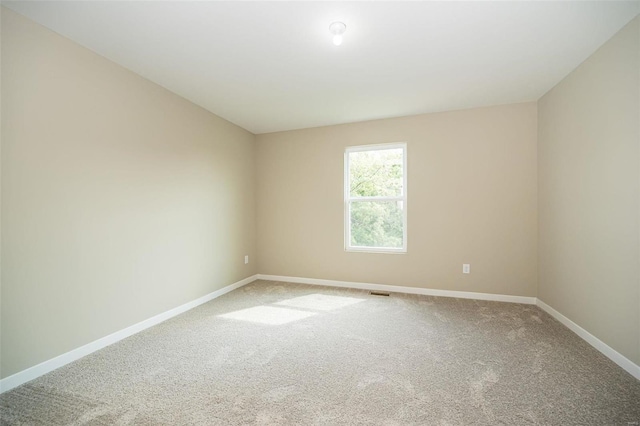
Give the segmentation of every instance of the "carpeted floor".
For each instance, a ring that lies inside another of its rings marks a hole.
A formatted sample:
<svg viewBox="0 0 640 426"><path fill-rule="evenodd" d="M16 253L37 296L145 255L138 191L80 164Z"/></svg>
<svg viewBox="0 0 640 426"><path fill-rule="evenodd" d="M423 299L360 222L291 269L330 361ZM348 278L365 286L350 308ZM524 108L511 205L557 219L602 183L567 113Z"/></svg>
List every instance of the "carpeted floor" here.
<svg viewBox="0 0 640 426"><path fill-rule="evenodd" d="M536 306L398 294L388 297L370 296L366 291L258 281L62 368L0 396L0 424L5 425L336 425L626 425L640 421L640 383Z"/></svg>

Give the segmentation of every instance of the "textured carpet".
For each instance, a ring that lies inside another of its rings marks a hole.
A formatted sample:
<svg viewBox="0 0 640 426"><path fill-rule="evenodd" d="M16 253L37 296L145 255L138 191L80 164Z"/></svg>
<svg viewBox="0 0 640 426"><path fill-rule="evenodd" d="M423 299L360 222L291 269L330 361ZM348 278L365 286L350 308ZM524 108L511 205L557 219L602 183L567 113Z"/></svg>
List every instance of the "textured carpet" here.
<svg viewBox="0 0 640 426"><path fill-rule="evenodd" d="M536 306L399 294L388 297L371 296L366 291L258 281L104 349L0 396L0 424L5 425L233 425L237 424L384 425L628 425L640 421L640 383Z"/></svg>

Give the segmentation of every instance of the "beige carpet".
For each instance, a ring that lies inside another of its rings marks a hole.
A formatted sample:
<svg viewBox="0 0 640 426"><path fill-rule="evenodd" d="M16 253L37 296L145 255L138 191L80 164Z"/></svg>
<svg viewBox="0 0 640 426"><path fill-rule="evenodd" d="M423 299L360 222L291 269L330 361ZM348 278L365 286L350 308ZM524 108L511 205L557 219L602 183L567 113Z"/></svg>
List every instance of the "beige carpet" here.
<svg viewBox="0 0 640 426"><path fill-rule="evenodd" d="M0 396L1 425L236 425L253 424L366 425L627 425L640 421L640 383L549 316L535 306L447 298L394 294L389 297L371 296L365 291L258 281L94 354Z"/></svg>

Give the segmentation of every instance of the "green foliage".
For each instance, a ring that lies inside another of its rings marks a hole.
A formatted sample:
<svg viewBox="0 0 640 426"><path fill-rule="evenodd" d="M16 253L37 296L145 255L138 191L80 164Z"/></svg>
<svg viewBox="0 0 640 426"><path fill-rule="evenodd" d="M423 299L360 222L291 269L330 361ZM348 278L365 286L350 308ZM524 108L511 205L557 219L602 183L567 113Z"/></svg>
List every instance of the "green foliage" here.
<svg viewBox="0 0 640 426"><path fill-rule="evenodd" d="M351 202L351 244L354 246L375 247L398 248L403 246L403 231L402 227L403 223L402 209L396 205L402 202L395 202L376 201L372 202Z"/></svg>
<svg viewBox="0 0 640 426"><path fill-rule="evenodd" d="M391 150L370 151L354 152L350 154L350 192L351 196L365 197L378 196L398 196L402 195L402 188L403 178L402 172L403 158L401 149L389 149Z"/></svg>
<svg viewBox="0 0 640 426"><path fill-rule="evenodd" d="M387 150L356 152L350 153L350 193L352 197L378 197L401 196L403 192L403 154L401 149L391 149ZM403 246L403 206L401 201L351 201L351 246L398 248Z"/></svg>

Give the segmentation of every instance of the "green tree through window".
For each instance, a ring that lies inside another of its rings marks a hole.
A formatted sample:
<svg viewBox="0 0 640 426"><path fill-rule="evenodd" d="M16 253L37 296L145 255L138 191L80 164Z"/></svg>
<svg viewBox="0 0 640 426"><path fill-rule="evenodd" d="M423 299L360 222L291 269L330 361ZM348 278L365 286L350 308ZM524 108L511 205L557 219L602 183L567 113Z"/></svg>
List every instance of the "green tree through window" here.
<svg viewBox="0 0 640 426"><path fill-rule="evenodd" d="M346 241L348 250L405 251L406 247L405 234L406 183L405 174L405 156L406 148L404 144L363 146L347 148L345 159L346 163L345 208Z"/></svg>

